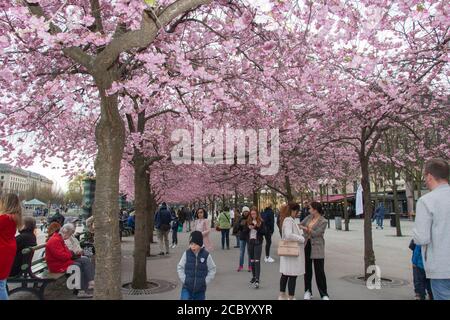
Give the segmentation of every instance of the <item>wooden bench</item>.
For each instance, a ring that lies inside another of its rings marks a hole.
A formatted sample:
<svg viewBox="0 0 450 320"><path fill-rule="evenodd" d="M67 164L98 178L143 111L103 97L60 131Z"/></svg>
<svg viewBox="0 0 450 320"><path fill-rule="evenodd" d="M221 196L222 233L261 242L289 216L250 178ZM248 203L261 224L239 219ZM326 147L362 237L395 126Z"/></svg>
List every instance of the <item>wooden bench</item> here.
<svg viewBox="0 0 450 320"><path fill-rule="evenodd" d="M23 291L32 293L41 300L45 299L44 295L46 287L51 283L67 275L64 273L50 273L44 256L46 251L42 254L40 258L32 262L33 257L35 252L41 249L45 249L45 244L44 244L33 247L25 248L22 251L25 263L21 267L19 275L7 279L7 284L18 283L22 285L11 290L10 291L7 285L8 294L11 295L15 293Z"/></svg>

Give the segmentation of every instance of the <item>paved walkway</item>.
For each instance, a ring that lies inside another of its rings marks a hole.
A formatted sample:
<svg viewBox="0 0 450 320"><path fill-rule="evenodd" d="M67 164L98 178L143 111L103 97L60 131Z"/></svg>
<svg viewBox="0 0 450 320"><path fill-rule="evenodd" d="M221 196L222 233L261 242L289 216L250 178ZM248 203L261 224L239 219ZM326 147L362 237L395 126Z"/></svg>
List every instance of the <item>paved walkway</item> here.
<svg viewBox="0 0 450 320"><path fill-rule="evenodd" d="M334 221L331 221L331 228L325 232L326 246L326 256L325 265L330 299L413 299L412 273L410 260L412 252L408 249L413 223L409 221L401 221L404 237L395 237L395 229L387 225L384 230L373 230L374 246L377 265L381 268L382 278L392 278L404 280L407 284L396 287L389 287L383 286L378 290L369 290L365 285L347 281L344 277L362 275L363 271L363 220L351 220L350 227L351 231L347 232L335 230ZM220 233L213 230L210 235L215 248L212 254L217 266L217 273L215 278L208 288L207 298L225 300L229 299L246 300L277 299L279 287L279 258L276 254L276 249L279 239L278 229L273 236L272 253L275 263L262 263L261 280L261 286L257 290L247 287L252 274L246 271L236 272L239 256L239 249L221 250L220 241ZM179 299L180 285L176 270L177 264L183 252L188 246L188 232L179 233L179 244L177 248L171 250L169 257L152 257L148 259L147 270L149 278L170 281L178 286L174 289L163 293L143 295L129 295L124 291L124 299L150 299L154 300L163 299ZM123 283L131 282L133 266L133 237L124 237L122 244L122 279ZM61 285L47 291L47 299L76 299L67 289ZM304 288L302 276L297 281L296 299L302 299ZM152 253L159 253L158 244L152 244ZM313 293L318 300L317 289L313 278ZM45 239L45 235L38 234L38 243L42 243ZM231 247L235 246L235 238L230 236ZM26 296L17 296L12 299L27 299Z"/></svg>
<svg viewBox="0 0 450 320"><path fill-rule="evenodd" d="M343 277L363 274L363 220L356 219L351 221L349 232L335 230L334 221L331 221L331 228L326 230L326 254L325 267L330 297L334 299L412 299L414 295L412 283L411 259L411 252L408 248L413 223L409 221L401 221L404 237L395 237L395 229L387 225L384 230L373 230L374 246L377 265L381 268L382 278L392 278L404 280L406 284L398 287L383 287L378 290L369 290L365 285L350 282ZM239 249L221 250L220 239L220 233L213 230L211 236L215 249L212 254L217 266L217 274L207 291L207 299L234 299L243 300L276 299L279 291L279 258L276 254L276 248L280 237L277 229L273 237L272 257L276 259L275 263L262 263L261 280L261 286L257 290L247 287L252 274L245 271L240 273L236 272L239 255ZM179 233L179 246L171 251L170 257L148 259L148 278L168 280L177 284L177 288L164 293L138 296L130 296L124 295L124 299L178 299L180 292L180 283L177 276L176 269L177 264L183 252L188 246L188 232ZM124 283L131 281L133 238L129 237L124 239L122 246L123 252L122 274ZM303 276L297 282L296 299L302 299L304 290ZM318 292L313 279L313 292L316 300ZM154 244L151 252L159 252L158 245ZM230 236L231 246L235 246L235 238Z"/></svg>

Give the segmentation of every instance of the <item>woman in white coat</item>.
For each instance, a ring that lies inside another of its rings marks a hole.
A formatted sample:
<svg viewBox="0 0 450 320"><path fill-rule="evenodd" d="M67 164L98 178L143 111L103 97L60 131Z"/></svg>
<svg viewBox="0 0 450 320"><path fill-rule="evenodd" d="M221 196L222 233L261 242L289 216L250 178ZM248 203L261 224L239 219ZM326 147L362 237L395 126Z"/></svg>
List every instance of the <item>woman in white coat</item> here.
<svg viewBox="0 0 450 320"><path fill-rule="evenodd" d="M280 256L280 271L281 275L280 282L280 291L279 300L295 300L295 289L297 277L305 274L305 255L303 250L305 239L302 234L304 233L294 221L300 210L300 206L296 203L289 204L289 215L284 220L282 224L282 240L294 241L298 241L300 248L299 256ZM288 288L288 297L286 294L286 285Z"/></svg>

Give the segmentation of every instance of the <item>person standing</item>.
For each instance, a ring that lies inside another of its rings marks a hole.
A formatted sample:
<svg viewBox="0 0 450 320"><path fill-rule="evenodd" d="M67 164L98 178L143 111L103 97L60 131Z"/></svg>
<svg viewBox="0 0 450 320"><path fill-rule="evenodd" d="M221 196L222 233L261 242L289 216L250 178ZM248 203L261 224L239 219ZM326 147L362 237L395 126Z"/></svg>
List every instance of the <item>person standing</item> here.
<svg viewBox="0 0 450 320"><path fill-rule="evenodd" d="M15 238L16 230L21 227L22 219L22 210L19 199L16 194L8 193L2 195L0 198L0 257L1 261L0 266L0 300L8 300L8 295L6 287L8 277L14 262L17 247Z"/></svg>
<svg viewBox="0 0 450 320"><path fill-rule="evenodd" d="M229 238L229 233L231 226L231 222L230 211L228 207L224 207L224 210L219 214L218 219L218 223L221 233L221 238L222 250L226 249L225 248L225 243L226 245L228 250L230 249Z"/></svg>
<svg viewBox="0 0 450 320"><path fill-rule="evenodd" d="M242 214L238 222L238 230L237 235L238 233L240 243L239 244L240 251L239 264L237 271L238 272L242 271L243 270L244 260L245 253L247 245L247 240L246 235L244 232L245 225L247 224L247 221L250 210L248 207L244 206L242 209ZM248 255L248 272L252 272L252 268L250 262L250 258Z"/></svg>
<svg viewBox="0 0 450 320"><path fill-rule="evenodd" d="M234 212L234 220L232 224L233 228L233 236L235 236L236 240L236 245L233 247L236 248L240 248L239 229L239 224L241 216L241 215L238 208L236 208Z"/></svg>
<svg viewBox="0 0 450 320"><path fill-rule="evenodd" d="M169 233L171 228L170 225L172 218L170 211L169 211L165 202L164 201L155 216L155 228L157 229L157 233L160 250L159 255L163 256L169 254Z"/></svg>
<svg viewBox="0 0 450 320"><path fill-rule="evenodd" d="M249 285L255 289L259 288L260 284L260 275L261 271L260 262L262 251L262 247L265 230L264 222L261 217L256 207L252 207L249 214L248 218L243 231L246 237L248 245L248 249L250 261L252 268L252 277Z"/></svg>
<svg viewBox="0 0 450 320"><path fill-rule="evenodd" d="M207 219L207 213L205 209L203 208L198 208L195 214L194 229L194 231L198 231L202 233L204 246L209 253L213 250L213 246L209 238L210 230L210 225Z"/></svg>
<svg viewBox="0 0 450 320"><path fill-rule="evenodd" d="M413 230L413 238L416 245L422 246L422 254L426 275L431 281L431 286L434 300L450 300L450 196L449 173L449 164L445 160L439 159L430 159L425 164L424 176L426 185L430 192L423 196L417 201L416 210L417 211L415 223Z"/></svg>
<svg viewBox="0 0 450 320"><path fill-rule="evenodd" d="M265 236L265 255L264 262L268 263L272 263L275 261L270 255L270 250L272 242L271 238L274 231L275 219L274 213L272 209L272 207L269 203L269 206L265 208L265 209L261 215L264 222L265 228L266 228L264 238Z"/></svg>
<svg viewBox="0 0 450 320"><path fill-rule="evenodd" d="M309 214L309 203L307 199L304 203L303 208L302 206L300 217L300 221L303 221Z"/></svg>
<svg viewBox="0 0 450 320"><path fill-rule="evenodd" d="M421 246L415 244L413 239L411 241L409 247L413 252L412 257L413 277L414 289L416 296L416 300L426 300L426 293L428 293L430 300L433 300L431 285L430 279L427 279L426 272L425 273L423 262L421 250Z"/></svg>
<svg viewBox="0 0 450 320"><path fill-rule="evenodd" d="M329 295L328 297L326 278L324 268L324 259L325 252L324 248L325 244L324 235L328 222L323 216L323 210L322 205L318 202L312 202L310 205L310 214L301 223L300 228L304 230L306 240L305 249L305 276L304 280L305 284L305 289L304 300L310 300L312 296L312 277L313 273L312 266L314 263L314 270L317 286L322 300L329 300Z"/></svg>
<svg viewBox="0 0 450 320"><path fill-rule="evenodd" d="M280 256L280 271L281 275L280 282L280 291L279 300L295 300L295 290L297 277L305 274L305 253L303 249L305 240L303 236L303 232L295 222L295 220L300 210L300 206L295 203L289 205L289 209L290 215L284 219L282 227L282 240L293 241L297 241L300 247L300 251L298 256ZM288 287L288 296L286 296L286 287Z"/></svg>
<svg viewBox="0 0 450 320"><path fill-rule="evenodd" d="M181 300L206 300L206 293L207 285L211 282L215 275L216 271L216 266L210 254L203 246L203 237L201 232L197 231L193 231L190 236L189 245L189 249L185 251L177 267L177 273L182 283Z"/></svg>

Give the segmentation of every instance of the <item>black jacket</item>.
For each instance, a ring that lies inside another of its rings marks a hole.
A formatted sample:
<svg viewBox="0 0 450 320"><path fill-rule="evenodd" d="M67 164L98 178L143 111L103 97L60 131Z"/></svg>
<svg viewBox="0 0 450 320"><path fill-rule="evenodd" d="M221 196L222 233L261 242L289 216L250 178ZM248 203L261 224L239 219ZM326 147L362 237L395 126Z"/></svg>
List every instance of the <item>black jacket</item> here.
<svg viewBox="0 0 450 320"><path fill-rule="evenodd" d="M262 212L261 216L265 224L267 232L272 233L274 232L274 222L275 218L273 210L271 208L267 208Z"/></svg>
<svg viewBox="0 0 450 320"><path fill-rule="evenodd" d="M264 236L266 232L266 229L264 221L263 220L260 226L261 227L256 227L257 233L257 243L262 243L263 241ZM250 239L250 233L251 229L249 228L247 224L246 223L243 227L243 231L240 233L241 237L247 241L251 240Z"/></svg>
<svg viewBox="0 0 450 320"><path fill-rule="evenodd" d="M21 270L21 265L26 263L30 263L32 259L32 253L25 256L22 253L22 249L35 246L37 244L35 235L34 235L33 231L29 230L22 230L16 238L16 243L17 247L15 259L9 276L15 276L19 274Z"/></svg>

